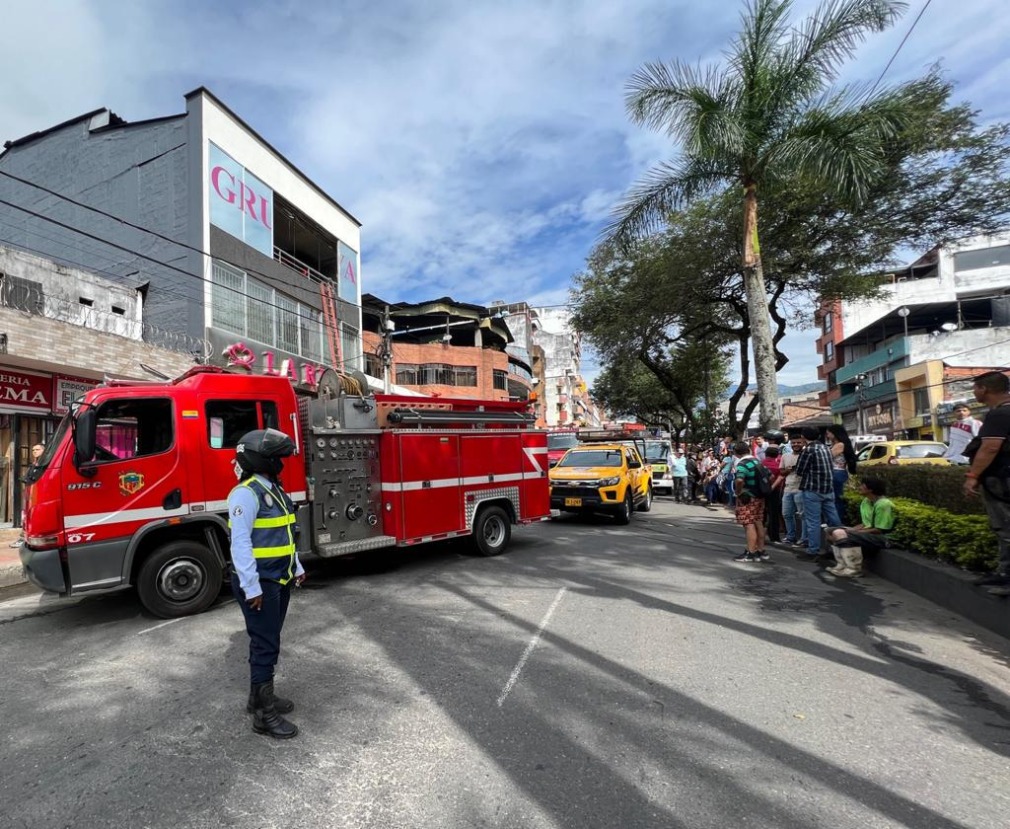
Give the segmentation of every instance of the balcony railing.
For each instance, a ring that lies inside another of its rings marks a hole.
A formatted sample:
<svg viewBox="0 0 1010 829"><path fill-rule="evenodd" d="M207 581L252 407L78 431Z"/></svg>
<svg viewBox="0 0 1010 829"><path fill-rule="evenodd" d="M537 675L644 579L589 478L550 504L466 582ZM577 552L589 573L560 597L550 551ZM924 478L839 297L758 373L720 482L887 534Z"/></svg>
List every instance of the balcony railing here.
<svg viewBox="0 0 1010 829"><path fill-rule="evenodd" d="M322 280L331 281L333 280L325 276L320 272L283 250L275 246L273 250L275 260L307 278L313 279L317 281Z"/></svg>

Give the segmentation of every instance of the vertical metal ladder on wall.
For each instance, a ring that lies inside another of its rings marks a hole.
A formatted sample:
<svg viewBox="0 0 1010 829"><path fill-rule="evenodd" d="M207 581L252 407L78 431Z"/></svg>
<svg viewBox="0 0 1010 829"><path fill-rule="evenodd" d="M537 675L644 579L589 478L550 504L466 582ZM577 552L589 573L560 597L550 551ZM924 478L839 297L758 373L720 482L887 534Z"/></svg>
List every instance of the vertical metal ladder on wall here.
<svg viewBox="0 0 1010 829"><path fill-rule="evenodd" d="M328 343L331 366L334 370L343 371L343 366L340 333L336 310L336 304L332 284L328 281L321 281L320 286L320 292L323 312L324 326Z"/></svg>

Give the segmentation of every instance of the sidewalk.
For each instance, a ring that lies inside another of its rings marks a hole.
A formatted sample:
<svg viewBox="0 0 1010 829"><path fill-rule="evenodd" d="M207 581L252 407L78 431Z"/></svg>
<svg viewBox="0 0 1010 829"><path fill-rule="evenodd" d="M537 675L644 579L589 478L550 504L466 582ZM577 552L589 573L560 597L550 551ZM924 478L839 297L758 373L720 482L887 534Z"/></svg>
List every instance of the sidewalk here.
<svg viewBox="0 0 1010 829"><path fill-rule="evenodd" d="M0 529L0 588L8 587L23 584L27 582L19 557L19 549L9 545L20 537L20 530L16 528Z"/></svg>

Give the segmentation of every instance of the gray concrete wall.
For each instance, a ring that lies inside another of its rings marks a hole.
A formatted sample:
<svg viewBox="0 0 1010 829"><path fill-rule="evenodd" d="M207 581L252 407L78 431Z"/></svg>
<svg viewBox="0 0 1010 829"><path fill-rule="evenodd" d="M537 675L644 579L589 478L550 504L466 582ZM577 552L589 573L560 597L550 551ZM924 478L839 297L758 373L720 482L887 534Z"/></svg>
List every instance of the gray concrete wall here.
<svg viewBox="0 0 1010 829"><path fill-rule="evenodd" d="M201 214L192 212L193 189L190 185L190 140L185 116L119 127L91 129L88 121L74 123L21 146L12 146L0 159L0 169L41 184L56 192L128 220L177 241L191 244L198 234L189 224L200 221ZM150 281L145 310L147 320L158 328L199 338L203 336L203 269L200 255L50 195L0 176L0 198L127 248L129 253L0 204L0 243L5 241L130 284ZM153 263L138 253L184 269L187 274Z"/></svg>

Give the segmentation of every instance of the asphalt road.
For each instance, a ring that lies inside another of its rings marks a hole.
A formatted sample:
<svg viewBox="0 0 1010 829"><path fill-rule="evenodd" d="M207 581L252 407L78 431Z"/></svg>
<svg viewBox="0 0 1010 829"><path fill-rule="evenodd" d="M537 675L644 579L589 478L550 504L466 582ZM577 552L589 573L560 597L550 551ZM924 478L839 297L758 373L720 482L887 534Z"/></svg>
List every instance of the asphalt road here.
<svg viewBox="0 0 1010 829"><path fill-rule="evenodd" d="M1010 824L1010 663L1008 642L881 581L840 583L784 551L768 565L732 563L742 535L723 512L662 501L625 527L566 518L516 532L509 553L491 560L471 556L459 545L421 547L383 562L332 562L310 567L311 585L296 592L289 617L277 689L297 702L298 739L282 743L252 733L245 712L247 642L236 606L227 600L201 616L166 623L146 616L130 593L43 604L33 594L0 600L1 740L0 827L334 827L444 829L479 827L776 827L961 827L1003 829Z"/></svg>

